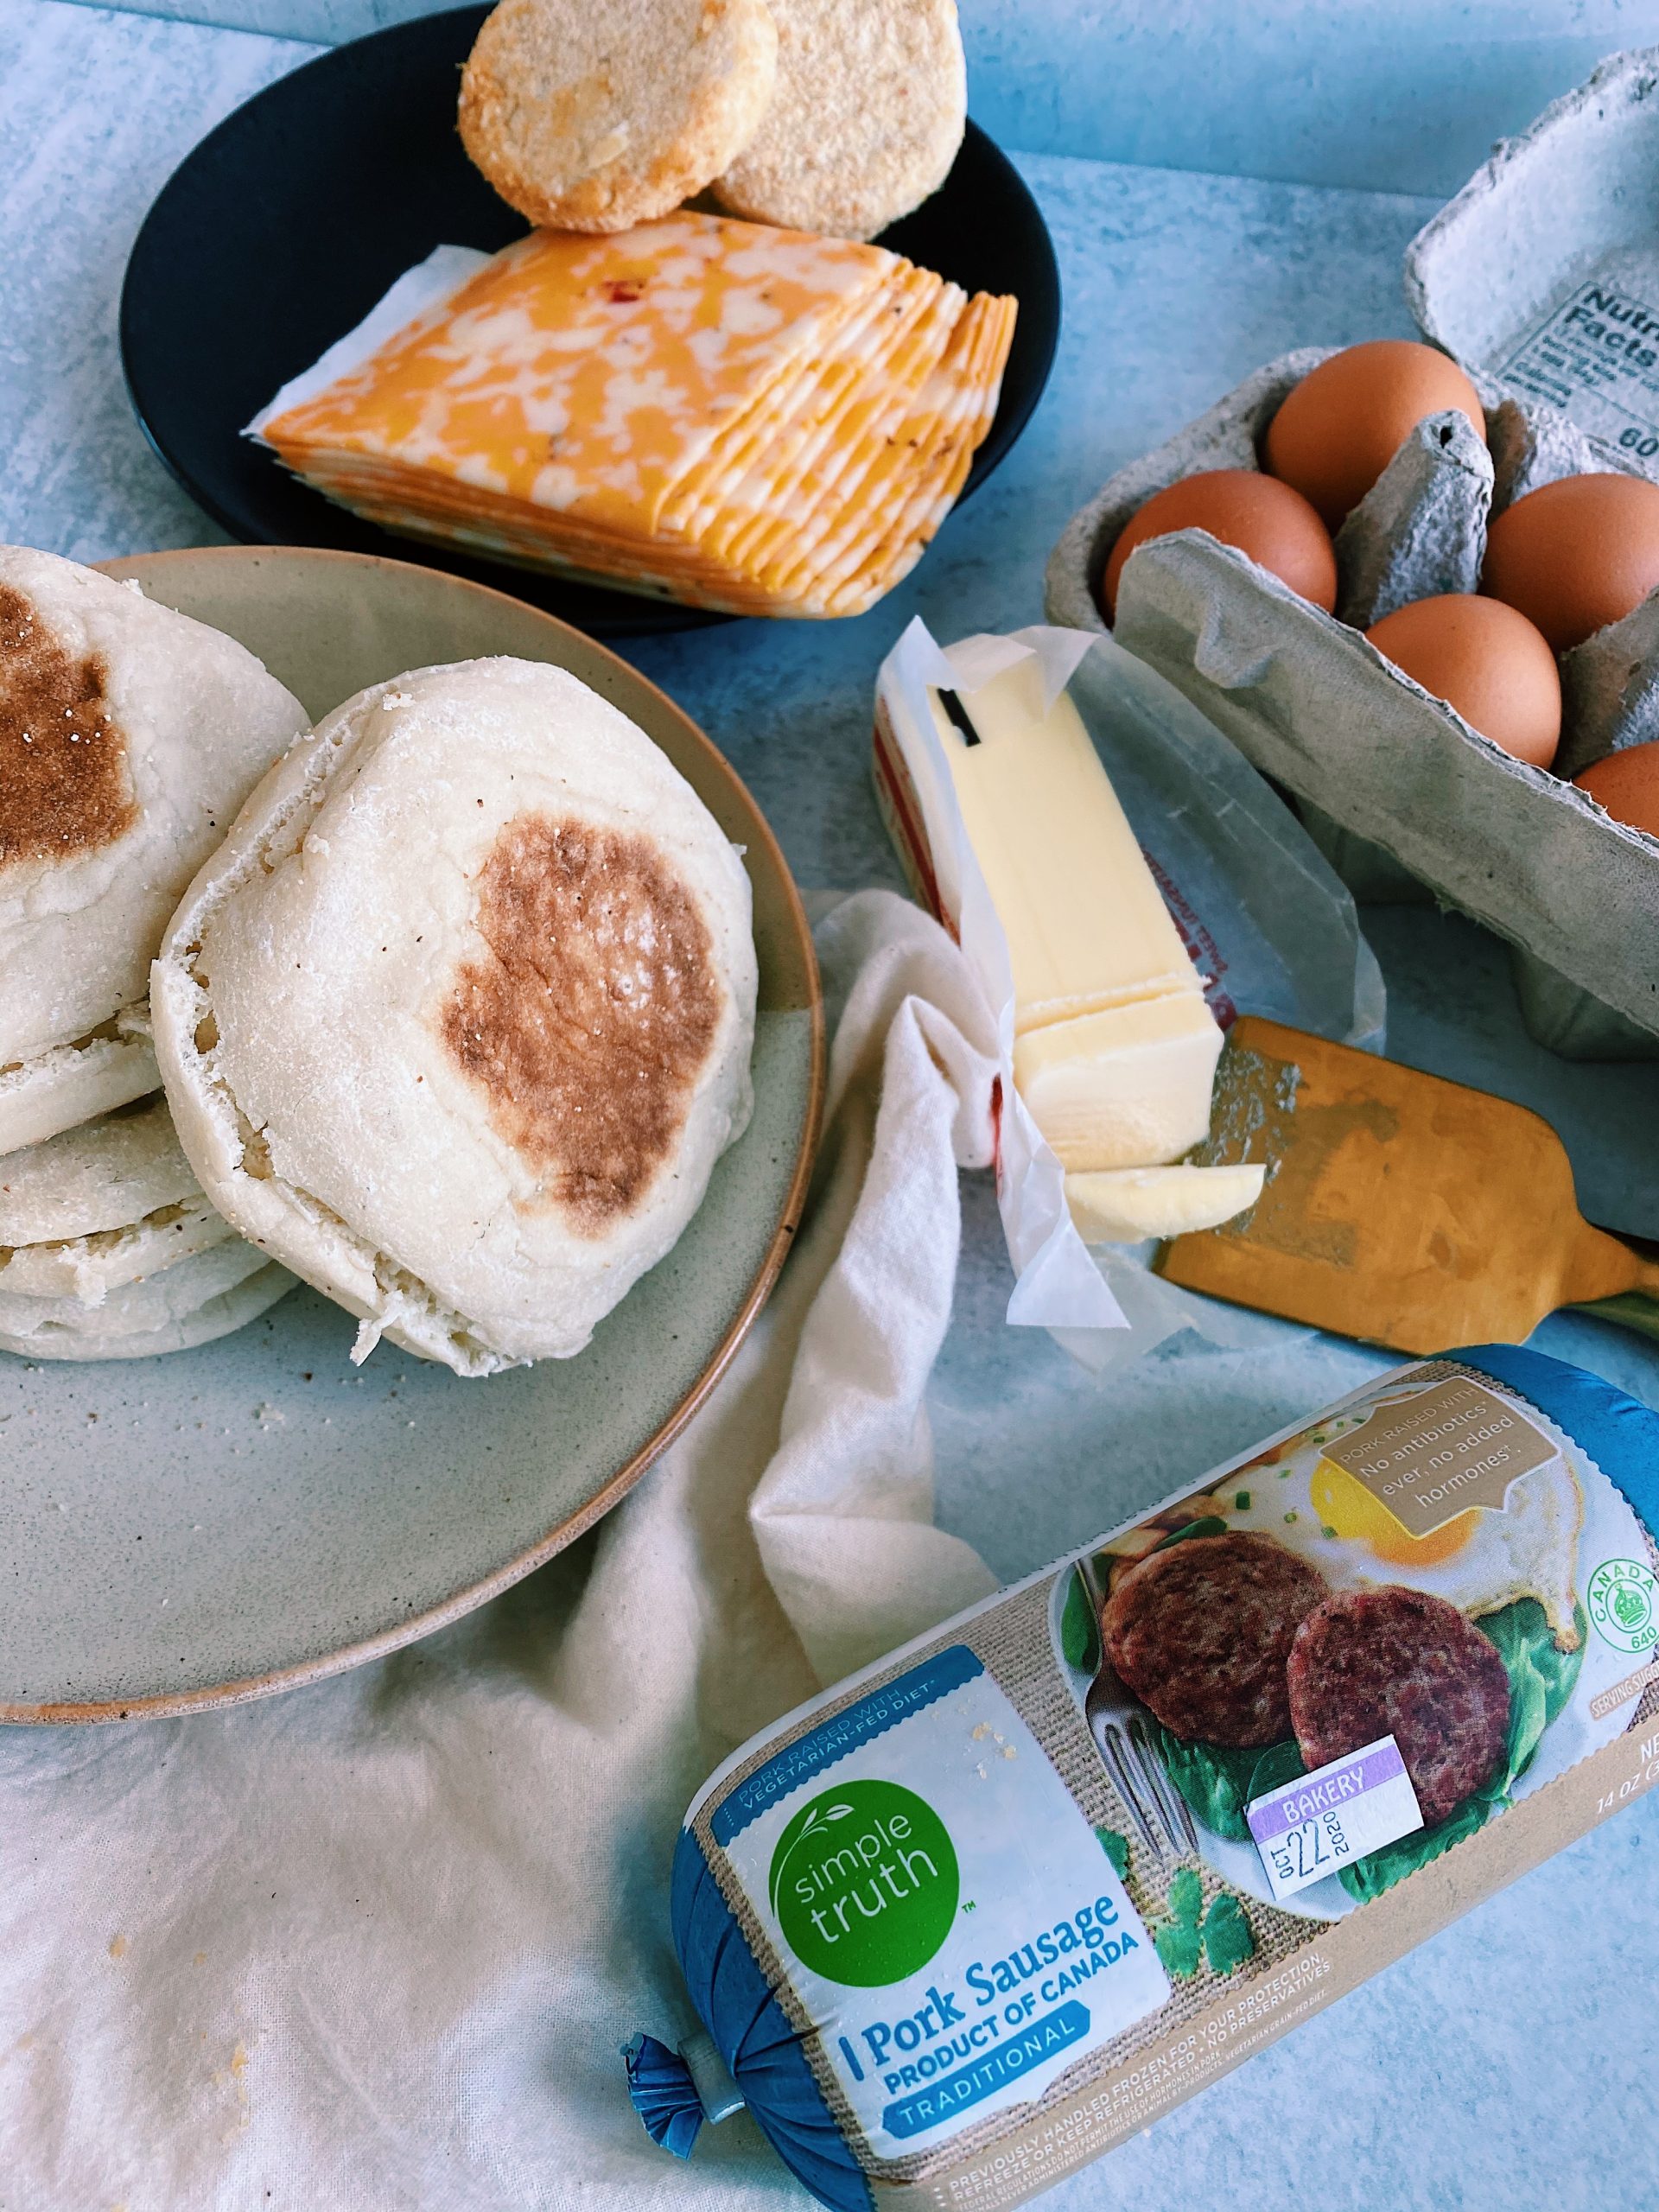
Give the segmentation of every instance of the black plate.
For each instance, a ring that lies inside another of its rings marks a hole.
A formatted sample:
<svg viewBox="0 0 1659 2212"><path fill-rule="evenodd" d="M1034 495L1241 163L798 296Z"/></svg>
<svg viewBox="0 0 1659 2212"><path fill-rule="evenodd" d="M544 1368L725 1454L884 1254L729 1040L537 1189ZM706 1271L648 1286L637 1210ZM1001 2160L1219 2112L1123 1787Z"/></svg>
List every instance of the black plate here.
<svg viewBox="0 0 1659 2212"><path fill-rule="evenodd" d="M129 261L121 301L120 341L128 385L140 423L160 456L194 499L227 531L245 542L326 546L410 558L410 545L331 505L282 470L270 454L238 433L281 386L359 321L397 276L444 242L498 251L525 229L467 160L454 125L459 72L488 9L470 7L398 24L320 55L247 101L192 151L151 207ZM967 498L1013 447L1040 397L1052 365L1059 325L1059 284L1052 245L1037 207L1007 157L972 123L944 187L881 242L969 289L1015 294L1020 308L997 416L967 480ZM728 619L421 546L421 561L510 589L591 632L621 635L690 627Z"/></svg>

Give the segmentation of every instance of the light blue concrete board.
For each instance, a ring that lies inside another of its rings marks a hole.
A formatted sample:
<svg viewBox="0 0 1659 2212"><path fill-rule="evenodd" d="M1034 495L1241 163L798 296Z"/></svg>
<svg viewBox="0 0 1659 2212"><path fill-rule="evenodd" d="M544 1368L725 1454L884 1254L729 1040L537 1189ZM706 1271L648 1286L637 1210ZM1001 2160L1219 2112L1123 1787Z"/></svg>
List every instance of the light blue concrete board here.
<svg viewBox="0 0 1659 2212"><path fill-rule="evenodd" d="M914 610L945 638L1038 617L1041 561L1065 518L1111 470L1193 415L1258 362L1294 345L1404 333L1398 256L1429 203L1027 157L1059 252L1066 321L1054 383L1023 444L895 597L854 625L693 636L633 647L631 656L691 708L739 764L809 881L893 880L864 772L871 669ZM1586 2177L1606 2153L1653 2163L1659 2130L1630 2088L1655 2041L1638 1987L1659 1966L1649 1850L1659 1842L1659 1808L1647 1806L1585 1844L1044 2202L1064 2212L1135 2202L1166 2212L1219 2203L1258 2212L1318 2190L1338 2208L1509 2212L1516 2175L1567 2209L1592 2202ZM931 1391L942 1516L1008 1579L1087 1539L1389 1363L1382 1355L1270 1323L1249 1351L1217 1352L1189 1336L1105 1382L1086 1376L1045 1338L1001 1324L1010 1285L988 1177L968 1177L956 1313ZM1411 1063L1515 1096L1549 1113L1567 1137L1586 1194L1614 1224L1659 1232L1659 1176L1651 1162L1659 1070L1573 1067L1541 1052L1522 1030L1503 949L1471 925L1422 909L1376 909L1367 918L1389 977L1395 1051ZM1659 1351L1592 1321L1551 1322L1536 1340L1659 1403ZM1516 2100L1535 2041L1552 2017L1549 2089ZM1611 2073L1591 2058L1612 2034Z"/></svg>
<svg viewBox="0 0 1659 2212"><path fill-rule="evenodd" d="M1056 234L1068 301L1061 363L1048 398L1012 462L947 528L916 577L880 610L839 626L740 626L638 646L632 657L700 717L746 774L807 885L898 884L868 786L866 752L874 664L914 610L946 637L1036 617L1044 555L1067 514L1111 469L1198 410L1256 362L1294 344L1402 332L1398 256L1429 203L1036 158L1025 165ZM1659 1916L1651 1908L1659 1808L1649 1804L1602 1831L1047 2200L1059 2212L1135 2200L1169 2212L1211 2202L1262 2212L1316 2192L1328 2206L1497 2212L1522 2197L1588 2212L1655 2169L1659 2141L1646 2081L1656 2053L1648 1992L1659 1976ZM121 394L112 327L122 258L145 205L188 144L247 92L303 57L304 48L29 0L9 0L0 22L0 533L86 557L215 536L143 447ZM1376 1370L1378 1355L1269 1323L1248 1352L1214 1352L1185 1338L1109 1382L1088 1377L1043 1337L1002 1325L1009 1281L987 1178L967 1177L957 1307L932 1389L942 1516L1009 1577L1083 1540ZM1416 910L1370 917L1392 992L1400 1055L1524 1098L1554 1115L1568 1136L1588 1201L1617 1226L1659 1228L1659 1182L1649 1163L1659 1071L1566 1068L1523 1039L1501 950L1468 925ZM1659 1354L1592 1322L1560 1321L1538 1339L1659 1402Z"/></svg>
<svg viewBox="0 0 1659 2212"><path fill-rule="evenodd" d="M963 0L976 115L1011 145L1125 161L1357 188L1450 194L1486 156L1495 138L1520 130L1552 99L1574 86L1605 53L1659 40L1659 8L1644 0Z"/></svg>
<svg viewBox="0 0 1659 2212"><path fill-rule="evenodd" d="M296 43L41 0L8 0L0 9L0 524L8 538L91 561L120 551L224 542L223 535L174 484L140 432L126 397L116 345L118 297L126 257L149 201L188 149L235 106L314 51ZM234 343L227 330L211 342Z"/></svg>
<svg viewBox="0 0 1659 2212"><path fill-rule="evenodd" d="M1031 150L1353 188L1450 194L1485 156L1494 138L1517 131L1613 49L1659 41L1659 5L1653 0L960 0L973 113L1003 144ZM146 12L327 42L348 39L454 0L136 0Z"/></svg>

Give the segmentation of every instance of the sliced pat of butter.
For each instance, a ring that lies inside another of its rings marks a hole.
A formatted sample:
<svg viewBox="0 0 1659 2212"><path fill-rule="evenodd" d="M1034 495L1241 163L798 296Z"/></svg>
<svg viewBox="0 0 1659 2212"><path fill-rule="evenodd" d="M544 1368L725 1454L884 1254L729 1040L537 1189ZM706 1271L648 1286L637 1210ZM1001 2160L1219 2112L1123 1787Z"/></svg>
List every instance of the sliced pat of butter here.
<svg viewBox="0 0 1659 2212"><path fill-rule="evenodd" d="M1265 1174L1263 1165L1185 1166L1066 1174L1066 1196L1075 1225L1087 1244L1140 1243L1150 1238L1167 1238L1219 1226L1252 1205L1260 1196Z"/></svg>
<svg viewBox="0 0 1659 2212"><path fill-rule="evenodd" d="M1014 987L1016 1033L1178 990L1200 995L1193 967L1077 709L1064 691L1044 715L1039 669L1034 658L1021 661L967 696L951 695L978 741L970 743L936 692L928 697L950 768L966 830L1008 943Z"/></svg>
<svg viewBox="0 0 1659 2212"><path fill-rule="evenodd" d="M1147 1167L1178 1160L1208 1135L1214 1073L1224 1038L1201 994L1195 988L1051 1025L1015 1038L1014 1058L1014 1082L1039 1128L1065 1168L1078 1171Z"/></svg>

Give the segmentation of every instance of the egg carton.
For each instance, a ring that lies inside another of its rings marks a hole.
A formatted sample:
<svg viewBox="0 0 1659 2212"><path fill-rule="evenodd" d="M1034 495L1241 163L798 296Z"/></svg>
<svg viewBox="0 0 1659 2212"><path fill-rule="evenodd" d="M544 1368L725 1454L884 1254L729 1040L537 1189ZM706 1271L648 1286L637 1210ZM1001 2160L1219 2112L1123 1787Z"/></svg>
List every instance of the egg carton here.
<svg viewBox="0 0 1659 2212"><path fill-rule="evenodd" d="M1554 773L1514 760L1372 648L1358 632L1411 599L1476 588L1490 518L1532 489L1569 474L1609 470L1659 480L1659 241L1649 216L1659 198L1659 48L1615 57L1495 156L1414 242L1407 256L1407 296L1426 334L1460 360L1481 395L1486 442L1457 411L1426 417L1336 537L1338 588L1335 617L1313 607L1243 556L1191 530L1136 549L1120 581L1116 636L1199 705L1260 770L1294 793L1310 833L1361 900L1433 899L1469 914L1509 942L1524 1020L1535 1038L1566 1058L1659 1058L1659 842L1618 823L1566 779L1614 749L1659 739L1659 594L1562 658L1564 733ZM1283 397L1334 348L1300 348L1268 363L1154 452L1117 473L1067 526L1047 568L1050 620L1099 631L1098 583L1119 531L1151 494L1201 469L1258 467L1259 442Z"/></svg>

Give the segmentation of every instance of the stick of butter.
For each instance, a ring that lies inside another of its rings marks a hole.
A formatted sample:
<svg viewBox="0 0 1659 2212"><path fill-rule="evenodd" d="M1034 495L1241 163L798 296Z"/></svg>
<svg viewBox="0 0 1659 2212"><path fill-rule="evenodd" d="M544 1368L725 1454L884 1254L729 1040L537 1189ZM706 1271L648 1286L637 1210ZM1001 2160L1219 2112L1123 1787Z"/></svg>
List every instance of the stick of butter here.
<svg viewBox="0 0 1659 2212"><path fill-rule="evenodd" d="M1007 939L1014 983L1016 1033L1116 1006L1184 990L1202 997L1193 967L1077 709L1064 690L1044 714L1039 666L1034 656L1020 661L966 696L930 690L928 695L968 835Z"/></svg>
<svg viewBox="0 0 1659 2212"><path fill-rule="evenodd" d="M1016 1035L1014 1054L1014 1082L1046 1141L1066 1169L1098 1170L1156 1166L1176 1160L1209 1135L1212 1081L1224 1037L1194 980L1192 986Z"/></svg>
<svg viewBox="0 0 1659 2212"><path fill-rule="evenodd" d="M1008 943L1015 997L1014 1075L1018 1091L1072 1184L1102 1182L1118 1171L1165 1168L1208 1136L1213 1077L1223 1040L1188 955L1082 719L1064 690L1045 708L1040 667L1034 655L1015 664L969 693L930 689L928 698L969 837ZM1133 1241L1192 1226L1195 1211L1211 1226L1254 1200L1257 1189L1243 1190L1218 1214L1228 1181L1198 1169L1172 1172L1177 1179L1072 1201L1073 1215L1091 1241Z"/></svg>

